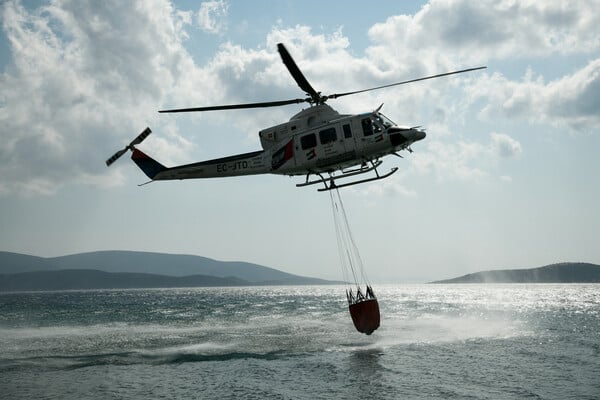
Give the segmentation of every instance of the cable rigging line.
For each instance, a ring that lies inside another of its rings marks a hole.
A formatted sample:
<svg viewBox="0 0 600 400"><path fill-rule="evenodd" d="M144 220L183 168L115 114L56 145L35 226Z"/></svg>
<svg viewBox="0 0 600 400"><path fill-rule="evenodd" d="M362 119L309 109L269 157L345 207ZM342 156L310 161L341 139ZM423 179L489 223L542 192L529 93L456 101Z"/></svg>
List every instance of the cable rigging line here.
<svg viewBox="0 0 600 400"><path fill-rule="evenodd" d="M339 203L340 203L345 226L349 239L350 244L351 243L352 247L358 266L359 271L361 275L362 281L368 286L370 285L365 273L362 260L358 248L356 244L350 228L346 212L340 195L337 189L336 190L339 199Z"/></svg>
<svg viewBox="0 0 600 400"><path fill-rule="evenodd" d="M348 285L351 283L348 280L350 274L351 274L358 293L360 291L360 282L369 286L369 282L365 272L360 254L350 228L346 212L340 195L338 189L330 190L330 196L339 254L343 278Z"/></svg>

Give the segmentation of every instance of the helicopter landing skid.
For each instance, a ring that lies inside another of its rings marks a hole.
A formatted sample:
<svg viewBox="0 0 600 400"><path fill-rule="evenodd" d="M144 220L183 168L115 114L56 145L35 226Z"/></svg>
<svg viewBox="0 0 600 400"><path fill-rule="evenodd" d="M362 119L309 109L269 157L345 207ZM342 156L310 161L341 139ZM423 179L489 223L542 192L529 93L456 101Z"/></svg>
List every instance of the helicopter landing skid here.
<svg viewBox="0 0 600 400"><path fill-rule="evenodd" d="M381 165L382 161L378 160L374 162L371 160L371 166L347 171L337 176L333 176L330 174L328 178L323 177L322 173L316 173L320 178L312 181L308 180L310 173L306 177L306 182L295 185L298 187L302 187L315 184L323 183L325 187L317 190L320 191L326 191L334 189L382 179L389 177L399 169L396 167L392 168L388 173L381 175L377 172L377 167ZM350 182L342 184L336 184L335 181L339 179L346 178L370 172L371 171L375 171L376 176L369 178Z"/></svg>
<svg viewBox="0 0 600 400"><path fill-rule="evenodd" d="M371 161L372 166L370 167L364 166L357 169L344 171L342 169L342 174L336 178L347 177L362 174L371 171L375 169L383 163L380 159L375 161ZM311 185L325 182L326 180L321 173L315 172L306 174L306 182L302 183L296 184L296 187L302 187ZM308 180L311 174L318 175L320 179L318 179L311 181Z"/></svg>
<svg viewBox="0 0 600 400"><path fill-rule="evenodd" d="M354 185L383 179L388 177L395 173L398 169L398 167L393 167L388 173L381 175L378 174L376 169L376 176L369 178L350 182L343 184L339 184L339 185L335 183L335 179L344 178L348 176L342 175L338 176L329 178L329 186L326 181L323 182L325 186L324 188L316 189L320 192Z"/></svg>

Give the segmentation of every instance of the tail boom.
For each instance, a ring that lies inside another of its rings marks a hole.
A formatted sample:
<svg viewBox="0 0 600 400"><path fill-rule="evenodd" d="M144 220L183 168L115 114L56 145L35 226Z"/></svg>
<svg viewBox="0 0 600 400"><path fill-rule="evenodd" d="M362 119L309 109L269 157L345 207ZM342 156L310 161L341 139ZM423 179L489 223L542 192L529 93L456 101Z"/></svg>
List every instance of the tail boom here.
<svg viewBox="0 0 600 400"><path fill-rule="evenodd" d="M124 148L117 152L106 161L108 167L129 150L132 152L131 158L135 163L152 181L159 180L175 180L209 178L227 177L270 173L279 174L290 174L291 170L286 165L293 160L293 144L292 140L276 152L262 150L188 164L172 167L167 167L152 158L136 147L151 133L150 128L146 128L143 132Z"/></svg>
<svg viewBox="0 0 600 400"><path fill-rule="evenodd" d="M153 166L149 163L142 167L138 161L134 160L143 171L145 167L151 172L157 172L150 178L154 180L172 180L210 178L226 177L261 174L271 172L270 167L265 161L265 153L263 150L215 159L163 169L158 169L163 166L159 164Z"/></svg>

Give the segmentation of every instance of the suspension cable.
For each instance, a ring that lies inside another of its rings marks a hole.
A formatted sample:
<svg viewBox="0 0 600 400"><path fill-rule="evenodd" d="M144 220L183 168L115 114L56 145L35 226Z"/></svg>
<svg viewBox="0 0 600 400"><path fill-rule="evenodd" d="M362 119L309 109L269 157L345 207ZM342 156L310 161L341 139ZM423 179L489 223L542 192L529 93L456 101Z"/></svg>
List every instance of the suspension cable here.
<svg viewBox="0 0 600 400"><path fill-rule="evenodd" d="M332 209L332 213L336 234L336 238L338 250L338 255L340 260L343 280L347 285L348 281L348 268L345 261L346 260L343 248L344 248L341 235L337 214L338 209L337 205L334 200L332 193L329 191Z"/></svg>
<svg viewBox="0 0 600 400"><path fill-rule="evenodd" d="M370 285L365 273L362 260L357 246L351 231L348 220L342 200L341 196L339 194L338 189L336 189L337 194L340 202L342 215L344 219L345 229L348 235L349 239L349 243L351 244L353 252L357 262L358 269L360 273L363 282L368 286Z"/></svg>
<svg viewBox="0 0 600 400"><path fill-rule="evenodd" d="M344 281L350 284L348 280L350 274L356 286L357 291L360 291L360 285L361 281L368 286L370 285L363 266L362 259L350 228L348 220L341 197L337 188L333 194L334 190L330 190L330 197L335 228L341 267Z"/></svg>

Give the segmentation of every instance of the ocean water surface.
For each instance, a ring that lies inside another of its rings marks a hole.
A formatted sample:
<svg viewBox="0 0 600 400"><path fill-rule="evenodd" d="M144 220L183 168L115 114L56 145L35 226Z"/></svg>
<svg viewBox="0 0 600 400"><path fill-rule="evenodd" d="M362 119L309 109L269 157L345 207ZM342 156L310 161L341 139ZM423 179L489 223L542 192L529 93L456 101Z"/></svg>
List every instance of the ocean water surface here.
<svg viewBox="0 0 600 400"><path fill-rule="evenodd" d="M145 399L149 398L345 399L351 398L402 399L600 399L600 285L487 285L374 285L382 315L381 327L369 337L354 331L342 286L259 287L0 293L0 399Z"/></svg>

